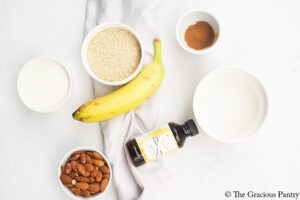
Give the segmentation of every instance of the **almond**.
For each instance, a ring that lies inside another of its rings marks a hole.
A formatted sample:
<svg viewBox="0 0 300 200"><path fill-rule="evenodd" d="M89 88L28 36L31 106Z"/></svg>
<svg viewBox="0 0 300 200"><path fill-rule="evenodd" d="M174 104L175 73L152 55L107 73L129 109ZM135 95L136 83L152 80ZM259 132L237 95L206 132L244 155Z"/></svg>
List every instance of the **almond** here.
<svg viewBox="0 0 300 200"><path fill-rule="evenodd" d="M88 197L92 194L87 190L82 190L81 192L83 196Z"/></svg>
<svg viewBox="0 0 300 200"><path fill-rule="evenodd" d="M79 188L76 188L74 192L74 193L76 196L80 196L81 194L81 192Z"/></svg>
<svg viewBox="0 0 300 200"><path fill-rule="evenodd" d="M80 156L80 154L75 154L74 156L69 159L69 161L73 161L77 160Z"/></svg>
<svg viewBox="0 0 300 200"><path fill-rule="evenodd" d="M86 173L84 166L82 164L78 163L77 166L77 168L81 175L82 174L84 177ZM77 153L77 155L78 155L78 154Z"/></svg>
<svg viewBox="0 0 300 200"><path fill-rule="evenodd" d="M96 159L103 160L104 159L102 155L101 154L97 152L93 152L93 154Z"/></svg>
<svg viewBox="0 0 300 200"><path fill-rule="evenodd" d="M60 179L63 184L71 184L72 182L72 178L69 176L65 174L61 174Z"/></svg>
<svg viewBox="0 0 300 200"><path fill-rule="evenodd" d="M80 176L77 176L76 178L75 176L75 180L79 182L84 182L88 183L89 181L89 179L85 177Z"/></svg>
<svg viewBox="0 0 300 200"><path fill-rule="evenodd" d="M88 163L87 162L84 166L86 171L90 171L89 172L93 171L94 168L93 165L92 165Z"/></svg>
<svg viewBox="0 0 300 200"><path fill-rule="evenodd" d="M74 178L78 176L79 175L75 172L71 172L69 176L72 178Z"/></svg>
<svg viewBox="0 0 300 200"><path fill-rule="evenodd" d="M61 168L61 173L65 174L66 173L65 166L62 165Z"/></svg>
<svg viewBox="0 0 300 200"><path fill-rule="evenodd" d="M80 155L80 161L82 165L83 163L83 166L86 162L86 154L82 152Z"/></svg>
<svg viewBox="0 0 300 200"><path fill-rule="evenodd" d="M110 176L110 174L109 173L105 173L104 175L103 173L103 178L109 178Z"/></svg>
<svg viewBox="0 0 300 200"><path fill-rule="evenodd" d="M72 169L71 166L72 165L68 162L65 168L66 174L70 174Z"/></svg>
<svg viewBox="0 0 300 200"><path fill-rule="evenodd" d="M65 186L69 188L73 187L73 184L71 183L67 183L69 184L64 184Z"/></svg>
<svg viewBox="0 0 300 200"><path fill-rule="evenodd" d="M83 189L88 189L89 188L89 184L84 182L78 182L75 184L76 188Z"/></svg>
<svg viewBox="0 0 300 200"><path fill-rule="evenodd" d="M86 152L91 158L94 157L93 153L91 152Z"/></svg>
<svg viewBox="0 0 300 200"><path fill-rule="evenodd" d="M78 188L75 187L70 188L71 191L73 192Z"/></svg>
<svg viewBox="0 0 300 200"><path fill-rule="evenodd" d="M100 184L98 183L92 183L94 184L90 184L88 189L91 193L95 193L99 191L100 189Z"/></svg>
<svg viewBox="0 0 300 200"><path fill-rule="evenodd" d="M100 191L103 192L106 188L108 184L109 179L107 178L105 178L101 181L100 186Z"/></svg>
<svg viewBox="0 0 300 200"><path fill-rule="evenodd" d="M98 172L97 168L94 168L92 172L91 173L91 177L95 177L96 176Z"/></svg>
<svg viewBox="0 0 300 200"><path fill-rule="evenodd" d="M101 168L100 166L100 171L102 171L104 173L110 173L110 169L106 166L102 166Z"/></svg>
<svg viewBox="0 0 300 200"><path fill-rule="evenodd" d="M96 180L92 177L89 177L89 183L94 183L95 181Z"/></svg>
<svg viewBox="0 0 300 200"><path fill-rule="evenodd" d="M104 161L95 159L91 159L93 160L93 164L99 167L101 167L105 164Z"/></svg>
<svg viewBox="0 0 300 200"><path fill-rule="evenodd" d="M92 160L90 156L86 154L86 159L87 163L88 163L92 165L93 164Z"/></svg>
<svg viewBox="0 0 300 200"><path fill-rule="evenodd" d="M100 171L99 170L95 178L96 182L100 182L102 179L102 172Z"/></svg>
<svg viewBox="0 0 300 200"><path fill-rule="evenodd" d="M76 151L71 154L71 156L74 156L76 154L81 154L81 153L86 151L83 150L79 150L81 151Z"/></svg>
<svg viewBox="0 0 300 200"><path fill-rule="evenodd" d="M76 188L77 187L73 187L71 188L70 188L73 193L77 196L79 196L81 194L80 189Z"/></svg>
<svg viewBox="0 0 300 200"><path fill-rule="evenodd" d="M74 171L78 173L77 164L79 163L76 161L71 161L71 165L73 170Z"/></svg>
<svg viewBox="0 0 300 200"><path fill-rule="evenodd" d="M89 177L91 173L87 171L86 171L84 175L85 177Z"/></svg>

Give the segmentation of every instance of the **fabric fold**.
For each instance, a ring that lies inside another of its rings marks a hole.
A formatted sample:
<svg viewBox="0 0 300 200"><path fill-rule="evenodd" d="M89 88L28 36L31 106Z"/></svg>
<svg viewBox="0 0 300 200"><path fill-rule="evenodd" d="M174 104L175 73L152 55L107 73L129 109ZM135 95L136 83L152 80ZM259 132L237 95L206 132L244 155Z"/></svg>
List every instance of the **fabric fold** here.
<svg viewBox="0 0 300 200"><path fill-rule="evenodd" d="M118 193L120 200L127 200L137 199L144 200L163 200L170 199L174 200L178 198L176 191L174 191L174 185L172 177L168 173L162 166L162 162L158 160L139 167L134 167L127 152L126 142L150 131L156 128L158 116L159 97L162 92L158 89L155 94L139 107L127 113L106 121L100 123L101 129L104 137L105 153L113 166L113 177ZM86 9L85 35L95 26L104 22L115 21L123 23L134 29L140 36L143 42L143 46L145 50L145 54L144 67L152 61L154 52L153 41L158 35L157 14L160 0L87 0ZM102 96L116 89L116 87L105 86L95 81L93 81L96 98Z"/></svg>

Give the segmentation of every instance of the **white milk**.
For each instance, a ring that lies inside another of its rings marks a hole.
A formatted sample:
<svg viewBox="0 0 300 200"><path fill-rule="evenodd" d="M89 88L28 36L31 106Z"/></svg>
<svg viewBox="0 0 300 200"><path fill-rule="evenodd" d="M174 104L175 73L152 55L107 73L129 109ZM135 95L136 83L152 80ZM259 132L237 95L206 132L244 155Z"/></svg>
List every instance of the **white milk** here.
<svg viewBox="0 0 300 200"><path fill-rule="evenodd" d="M194 110L197 120L204 131L215 138L224 141L233 142L245 139L256 131L264 120L267 108L267 99L264 90L259 82L251 75L241 70L229 69L217 70L202 81L197 89L194 105Z"/></svg>
<svg viewBox="0 0 300 200"><path fill-rule="evenodd" d="M45 112L54 110L62 104L68 95L70 88L70 81L69 76L64 67L58 62L52 59L46 58L39 58L31 61L24 67L20 73L18 83L18 87L20 96L24 103L29 107L36 111Z"/></svg>

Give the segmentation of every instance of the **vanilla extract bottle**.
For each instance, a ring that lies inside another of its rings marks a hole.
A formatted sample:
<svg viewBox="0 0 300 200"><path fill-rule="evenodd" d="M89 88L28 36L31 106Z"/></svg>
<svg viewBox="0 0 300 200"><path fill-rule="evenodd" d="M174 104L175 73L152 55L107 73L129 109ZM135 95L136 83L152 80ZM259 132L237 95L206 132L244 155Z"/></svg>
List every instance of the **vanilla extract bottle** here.
<svg viewBox="0 0 300 200"><path fill-rule="evenodd" d="M187 137L196 135L199 133L195 122L191 119L186 122L182 125L171 122L165 127L159 129L154 131L152 131L148 134L140 136L130 141L126 144L128 152L135 167L137 167L144 164L154 160L168 153L183 147L184 144Z"/></svg>

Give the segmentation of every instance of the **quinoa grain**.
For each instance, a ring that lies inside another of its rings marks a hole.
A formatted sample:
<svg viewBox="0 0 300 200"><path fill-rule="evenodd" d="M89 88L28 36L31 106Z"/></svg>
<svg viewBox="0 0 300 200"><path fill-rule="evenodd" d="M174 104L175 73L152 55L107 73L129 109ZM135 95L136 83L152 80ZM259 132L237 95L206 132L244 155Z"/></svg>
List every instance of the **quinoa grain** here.
<svg viewBox="0 0 300 200"><path fill-rule="evenodd" d="M88 63L91 69L100 79L111 82L121 81L127 78L134 73L138 66L140 62L141 58L141 48L139 43L136 37L130 32L122 28L108 28L101 31L95 35L90 42L87 53L87 57Z"/></svg>

